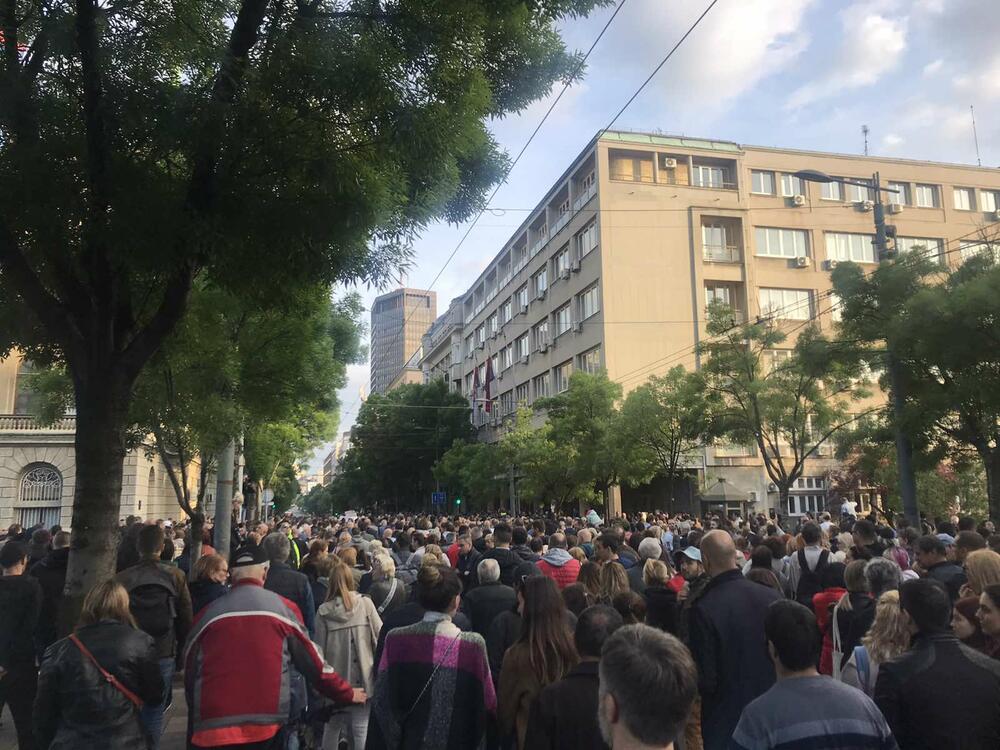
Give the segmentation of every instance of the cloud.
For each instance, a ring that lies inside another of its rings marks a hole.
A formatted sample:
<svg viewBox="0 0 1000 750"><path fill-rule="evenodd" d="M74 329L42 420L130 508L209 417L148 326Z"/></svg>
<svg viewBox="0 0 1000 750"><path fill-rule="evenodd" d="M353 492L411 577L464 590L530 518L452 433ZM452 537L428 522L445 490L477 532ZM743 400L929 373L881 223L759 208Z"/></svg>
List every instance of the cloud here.
<svg viewBox="0 0 1000 750"><path fill-rule="evenodd" d="M922 72L924 76L932 76L939 72L943 66L944 60L939 58L925 65Z"/></svg>
<svg viewBox="0 0 1000 750"><path fill-rule="evenodd" d="M889 17L889 5L874 5L868 2L858 2L843 10L840 15L843 36L839 49L830 59L830 71L819 78L800 87L793 92L786 103L787 109L799 109L850 90L871 86L898 65L907 47L907 17Z"/></svg>
<svg viewBox="0 0 1000 750"><path fill-rule="evenodd" d="M978 68L981 72L974 75L962 75L953 79L953 84L956 90L964 95L969 96L974 100L998 98L1000 94L1000 54L997 54L993 59L981 64Z"/></svg>
<svg viewBox="0 0 1000 750"><path fill-rule="evenodd" d="M887 148L893 148L902 144L906 140L901 136L894 133L887 133L882 140L882 144Z"/></svg>

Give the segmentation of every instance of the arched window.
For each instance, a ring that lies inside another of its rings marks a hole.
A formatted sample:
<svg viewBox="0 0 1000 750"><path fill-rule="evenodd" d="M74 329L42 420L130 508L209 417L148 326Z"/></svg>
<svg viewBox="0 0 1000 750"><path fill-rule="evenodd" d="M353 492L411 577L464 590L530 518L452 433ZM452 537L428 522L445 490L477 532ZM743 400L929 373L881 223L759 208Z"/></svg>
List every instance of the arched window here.
<svg viewBox="0 0 1000 750"><path fill-rule="evenodd" d="M47 528L59 523L61 514L63 483L62 476L54 466L40 463L28 466L21 477L18 496L19 504L19 521L25 528L41 523Z"/></svg>

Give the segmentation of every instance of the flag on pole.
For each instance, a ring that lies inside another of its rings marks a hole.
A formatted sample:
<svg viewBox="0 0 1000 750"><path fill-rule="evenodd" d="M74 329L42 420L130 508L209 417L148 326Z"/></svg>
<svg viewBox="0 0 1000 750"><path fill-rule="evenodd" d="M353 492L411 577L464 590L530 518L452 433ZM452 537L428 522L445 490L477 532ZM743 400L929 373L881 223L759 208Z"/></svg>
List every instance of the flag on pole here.
<svg viewBox="0 0 1000 750"><path fill-rule="evenodd" d="M495 379L492 364L492 357L487 357L484 389L485 401L485 411L489 414L491 411L491 382Z"/></svg>

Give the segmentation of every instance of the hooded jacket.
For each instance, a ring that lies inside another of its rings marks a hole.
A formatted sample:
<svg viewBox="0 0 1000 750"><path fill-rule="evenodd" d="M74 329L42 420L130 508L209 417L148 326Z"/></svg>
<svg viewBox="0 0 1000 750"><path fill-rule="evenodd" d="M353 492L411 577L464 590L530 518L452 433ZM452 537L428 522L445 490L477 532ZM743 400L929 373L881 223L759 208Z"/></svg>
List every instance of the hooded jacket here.
<svg viewBox="0 0 1000 750"><path fill-rule="evenodd" d="M351 610L347 609L343 600L338 596L322 604L317 612L316 625L316 640L326 660L340 676L356 688L363 688L370 693L374 690L374 655L382 625L382 621L372 600L351 591Z"/></svg>
<svg viewBox="0 0 1000 750"><path fill-rule="evenodd" d="M44 653L45 649L57 640L58 607L61 601L65 582L70 547L64 547L53 551L30 569L30 575L40 582L42 593L42 604L36 632L36 639L39 645L39 653Z"/></svg>
<svg viewBox="0 0 1000 750"><path fill-rule="evenodd" d="M498 547L489 550L483 555L483 559L495 559L498 563L500 567L500 582L508 586L513 586L517 567L523 563L522 558L510 548L502 548Z"/></svg>
<svg viewBox="0 0 1000 750"><path fill-rule="evenodd" d="M536 564L542 574L552 579L560 590L576 582L580 569L580 562L571 556L565 549L557 548L551 548L542 557Z"/></svg>

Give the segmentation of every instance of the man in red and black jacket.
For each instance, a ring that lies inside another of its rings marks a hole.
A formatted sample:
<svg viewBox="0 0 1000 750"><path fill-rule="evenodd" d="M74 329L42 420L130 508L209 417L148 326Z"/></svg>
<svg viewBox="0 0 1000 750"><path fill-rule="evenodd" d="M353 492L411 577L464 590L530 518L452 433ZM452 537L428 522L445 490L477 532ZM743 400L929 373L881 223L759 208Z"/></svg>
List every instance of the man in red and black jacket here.
<svg viewBox="0 0 1000 750"><path fill-rule="evenodd" d="M298 607L287 599L263 588L268 566L267 558L259 547L253 544L237 554L232 567L233 590L203 609L196 620L185 649L186 689L189 717L190 742L195 747L253 748L257 750L276 750L281 742L282 729L289 719L292 699L289 676L295 670L319 693L340 704L363 703L367 698L363 690L354 689L326 663L306 632Z"/></svg>

